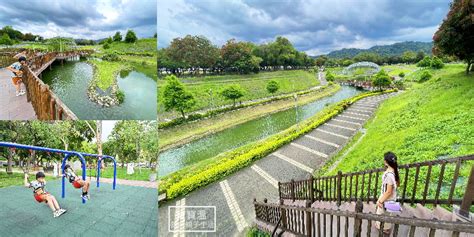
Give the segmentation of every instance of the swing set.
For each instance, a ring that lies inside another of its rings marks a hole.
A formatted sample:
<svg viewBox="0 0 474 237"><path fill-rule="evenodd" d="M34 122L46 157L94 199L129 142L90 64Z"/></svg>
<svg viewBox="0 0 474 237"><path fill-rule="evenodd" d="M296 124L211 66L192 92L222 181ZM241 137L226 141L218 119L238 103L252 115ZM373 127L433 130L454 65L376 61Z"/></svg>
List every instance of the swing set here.
<svg viewBox="0 0 474 237"><path fill-rule="evenodd" d="M51 152L65 156L62 160L61 170L64 175L64 168L68 159L75 156L79 158L82 164L82 179L86 180L87 175L86 174L86 168L87 170L86 164L85 157L98 158L97 164L96 183L98 189L100 186L100 181L99 183L100 178L101 164L103 159L109 159L113 161L114 165L113 186L113 190L117 189L116 188L116 176L117 172L116 167L116 161L114 157L106 155L89 154L75 151L70 151L34 146L13 143L5 142L0 142L0 147L8 148L13 150L18 149L25 149L31 151L29 152L36 151L47 152L50 157ZM62 180L62 198L65 198L65 179L63 174ZM83 198L82 203L86 202Z"/></svg>

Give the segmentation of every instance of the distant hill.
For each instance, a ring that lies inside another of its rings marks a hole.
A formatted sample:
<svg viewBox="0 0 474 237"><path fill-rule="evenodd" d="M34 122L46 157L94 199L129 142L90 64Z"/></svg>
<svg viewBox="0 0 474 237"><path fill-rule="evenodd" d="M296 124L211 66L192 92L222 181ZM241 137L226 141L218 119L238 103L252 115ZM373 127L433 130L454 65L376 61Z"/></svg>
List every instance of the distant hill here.
<svg viewBox="0 0 474 237"><path fill-rule="evenodd" d="M330 58L351 58L362 52L376 53L382 56L391 56L402 55L406 51L412 51L416 52L421 51L428 55L431 55L431 51L433 46L432 42L423 42L405 41L407 42L402 42L389 45L375 46L368 49L345 48L340 50L333 51L326 55Z"/></svg>

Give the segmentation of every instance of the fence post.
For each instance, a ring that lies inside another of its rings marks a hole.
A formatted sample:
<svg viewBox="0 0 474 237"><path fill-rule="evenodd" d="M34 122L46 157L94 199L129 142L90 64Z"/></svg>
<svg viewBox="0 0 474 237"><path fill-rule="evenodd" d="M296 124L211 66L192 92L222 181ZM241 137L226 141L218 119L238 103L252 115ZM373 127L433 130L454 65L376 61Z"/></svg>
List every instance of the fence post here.
<svg viewBox="0 0 474 237"><path fill-rule="evenodd" d="M265 206L265 221L269 222L268 208L269 208L266 204ZM268 201L266 197L264 200L265 205L266 203L267 205L267 201Z"/></svg>
<svg viewBox="0 0 474 237"><path fill-rule="evenodd" d="M469 210L474 199L474 165L472 165L470 174L469 178L464 195L462 202L460 207L459 214L469 219L470 215Z"/></svg>
<svg viewBox="0 0 474 237"><path fill-rule="evenodd" d="M337 185L336 183L337 191L337 206L340 206L341 204L341 199L342 193L341 195L342 179L342 172L340 171L338 171L337 178Z"/></svg>
<svg viewBox="0 0 474 237"><path fill-rule="evenodd" d="M308 201L306 201L306 208L309 208L305 210L306 214L306 227L307 235L305 236L312 236L312 232L313 226L312 226L313 224L311 216L311 211L308 209L311 207L311 203Z"/></svg>
<svg viewBox="0 0 474 237"><path fill-rule="evenodd" d="M282 229L286 229L287 227L286 208L285 210L285 207L283 205L284 203L282 199L280 201L281 219L282 217L281 221L281 225Z"/></svg>
<svg viewBox="0 0 474 237"><path fill-rule="evenodd" d="M358 214L362 214L363 210L363 205L362 201L358 200L356 203L355 209L356 215L354 219L354 232L353 236L356 237L361 237L361 232L362 220L359 216L358 218Z"/></svg>
<svg viewBox="0 0 474 237"><path fill-rule="evenodd" d="M295 183L294 179L291 179L291 196L293 203L295 200Z"/></svg>
<svg viewBox="0 0 474 237"><path fill-rule="evenodd" d="M314 186L313 188L314 179L312 175L311 174L309 181L309 193L310 191L309 195L310 194L309 198L310 198L312 204L315 200L314 199Z"/></svg>
<svg viewBox="0 0 474 237"><path fill-rule="evenodd" d="M279 200L281 201L282 200L281 189L280 185L280 181L278 181L278 186Z"/></svg>

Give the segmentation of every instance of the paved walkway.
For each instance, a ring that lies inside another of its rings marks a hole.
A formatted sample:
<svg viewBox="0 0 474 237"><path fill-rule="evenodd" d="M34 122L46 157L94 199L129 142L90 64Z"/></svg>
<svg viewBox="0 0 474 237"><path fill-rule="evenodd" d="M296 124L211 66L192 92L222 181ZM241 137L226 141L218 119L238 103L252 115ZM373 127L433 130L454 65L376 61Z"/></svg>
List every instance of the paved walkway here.
<svg viewBox="0 0 474 237"><path fill-rule="evenodd" d="M168 207L173 206L216 206L217 232L208 234L205 236L227 236L242 235L245 228L251 226L255 219L253 199L262 200L267 197L270 202L278 202L278 181L286 182L292 179L298 180L310 177L315 169L319 168L333 155L340 150L372 115L381 101L385 99L390 95L380 95L363 99L357 102L341 114L322 125L306 135L297 139L264 158L259 160L252 165L220 181L204 187L176 200L166 203L159 208L159 222L168 225L168 214L172 218L172 225L180 224L179 220L184 220L183 215L172 210L168 213ZM168 226L162 225L159 230L159 236L202 236L202 234L194 233L168 233Z"/></svg>
<svg viewBox="0 0 474 237"><path fill-rule="evenodd" d="M152 188L157 189L157 182L143 181L133 180L117 179L116 182L117 185L122 185L131 186L148 188ZM100 181L100 183L107 183L111 184L113 183L113 179L111 178L102 178L101 176ZM96 181L95 177L91 179L91 182L94 186L96 182ZM85 178L88 180L89 180L89 178Z"/></svg>
<svg viewBox="0 0 474 237"><path fill-rule="evenodd" d="M91 199L83 205L80 196L82 191L75 189L67 182L65 199L61 198L61 180L47 182L46 189L56 197L61 207L69 211L59 218L53 218L52 213L47 205L38 203L34 199L32 190L19 186L0 188L0 224L1 236L110 236L157 236L158 229L157 214L157 190L147 188L119 185L113 191L110 184L103 183L99 189L92 185L90 191Z"/></svg>
<svg viewBox="0 0 474 237"><path fill-rule="evenodd" d="M36 119L36 115L31 104L27 100L26 94L22 96L17 97L15 94L15 88L12 83L11 78L12 73L5 68L1 68L0 71L0 120L32 120Z"/></svg>

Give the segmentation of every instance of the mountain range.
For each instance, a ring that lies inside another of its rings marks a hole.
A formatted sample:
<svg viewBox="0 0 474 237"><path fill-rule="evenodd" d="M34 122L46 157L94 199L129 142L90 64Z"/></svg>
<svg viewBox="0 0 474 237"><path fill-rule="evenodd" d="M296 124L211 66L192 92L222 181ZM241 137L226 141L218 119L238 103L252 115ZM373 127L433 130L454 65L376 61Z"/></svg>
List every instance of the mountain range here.
<svg viewBox="0 0 474 237"><path fill-rule="evenodd" d="M378 55L383 56L393 56L402 55L406 51L412 51L416 52L421 51L428 55L431 55L433 44L432 42L424 42L408 41L401 42L388 45L380 45L374 46L368 49L346 48L340 50L336 50L329 53L326 56L330 58L352 58L358 54L363 52L380 54Z"/></svg>

